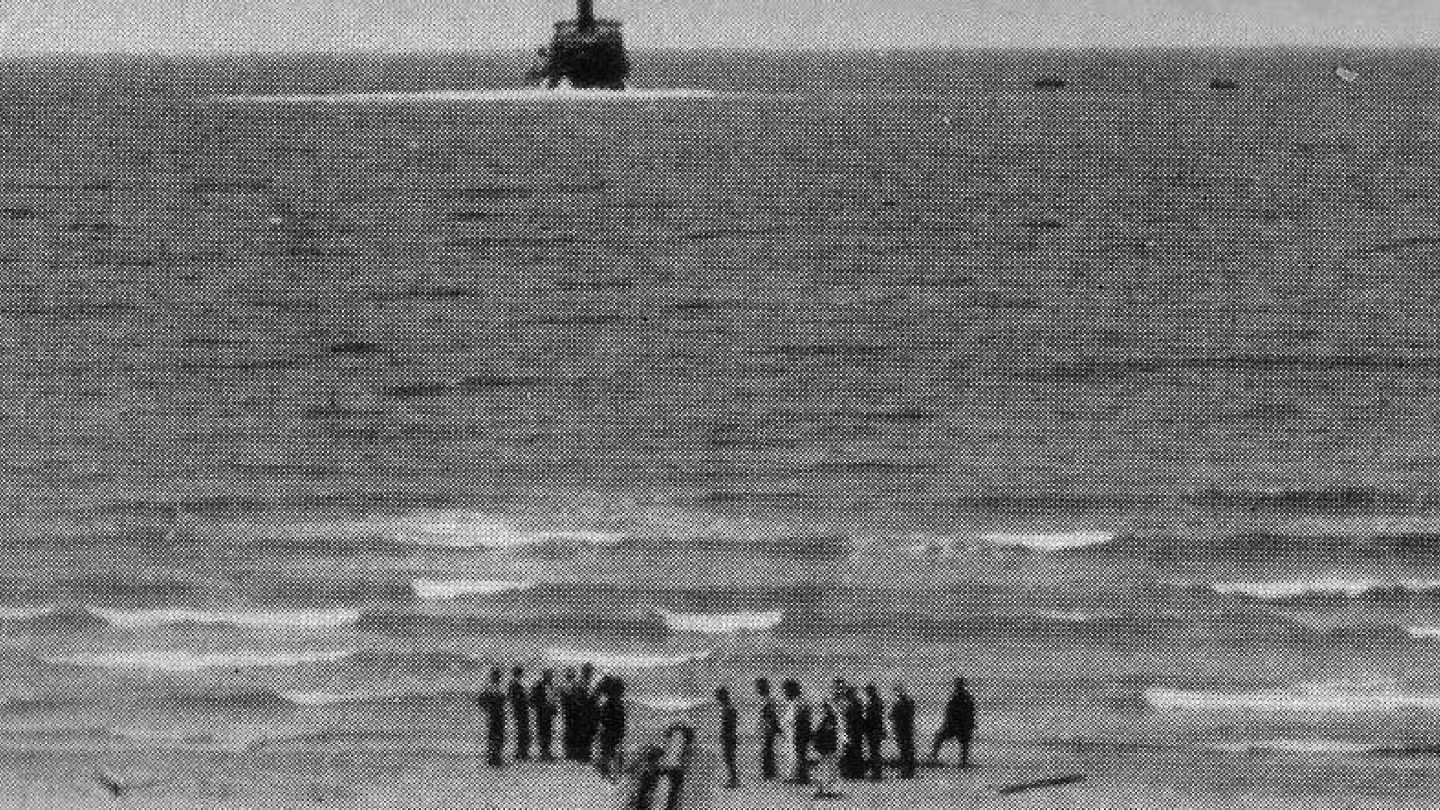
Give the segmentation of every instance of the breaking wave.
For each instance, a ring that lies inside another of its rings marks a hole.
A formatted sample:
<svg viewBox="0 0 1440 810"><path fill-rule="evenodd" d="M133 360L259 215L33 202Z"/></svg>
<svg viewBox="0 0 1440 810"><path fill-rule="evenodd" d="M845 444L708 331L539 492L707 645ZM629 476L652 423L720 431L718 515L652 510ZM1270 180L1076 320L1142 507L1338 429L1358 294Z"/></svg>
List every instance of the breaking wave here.
<svg viewBox="0 0 1440 810"><path fill-rule="evenodd" d="M771 630L780 624L784 617L784 612L780 610L760 612L742 612L726 614L677 613L661 609L657 611L671 630L709 635L726 635L744 631L760 631Z"/></svg>
<svg viewBox="0 0 1440 810"><path fill-rule="evenodd" d="M670 695L643 695L631 699L634 703L659 712L670 713L684 713L696 710L711 705L714 701L707 698L697 698L681 697Z"/></svg>
<svg viewBox="0 0 1440 810"><path fill-rule="evenodd" d="M1206 746L1212 750L1231 753L1252 754L1293 754L1311 756L1358 756L1407 757L1440 756L1440 746L1402 742L1384 743L1362 742L1328 739L1272 739L1266 740L1223 742L1212 743Z"/></svg>
<svg viewBox="0 0 1440 810"><path fill-rule="evenodd" d="M125 671L147 671L177 673L197 672L209 669L248 669L277 668L337 662L354 655L354 650L336 651L297 651L293 652L249 651L203 653L187 651L141 650L137 651L98 653L46 658L52 664Z"/></svg>
<svg viewBox="0 0 1440 810"><path fill-rule="evenodd" d="M534 588L536 583L532 581L484 580L444 580L416 579L411 582L413 592L417 598L427 601L448 601L467 596L489 596L524 591Z"/></svg>
<svg viewBox="0 0 1440 810"><path fill-rule="evenodd" d="M1039 552L1059 552L1093 547L1107 544L1115 540L1115 534L1106 532L1072 532L1068 533L990 533L982 535L980 539L986 544L999 547L1017 547Z"/></svg>
<svg viewBox="0 0 1440 810"><path fill-rule="evenodd" d="M486 516L464 513L448 513L403 520L397 527L397 540L416 545L463 549L489 549L498 550L542 546L611 546L624 541L624 535L586 530L523 530L503 521Z"/></svg>
<svg viewBox="0 0 1440 810"><path fill-rule="evenodd" d="M1244 692L1216 692L1153 688L1145 691L1145 700L1157 709L1188 711L1237 711L1304 714L1335 714L1392 713L1408 711L1440 711L1440 693L1409 691L1392 684L1302 684L1293 686Z"/></svg>
<svg viewBox="0 0 1440 810"><path fill-rule="evenodd" d="M161 609L119 610L97 609L93 612L110 624L124 629L139 629L173 625L222 625L254 630L311 632L335 628L354 624L360 618L360 611L351 609L267 612L225 611L214 612L185 609Z"/></svg>
<svg viewBox="0 0 1440 810"><path fill-rule="evenodd" d="M546 649L546 659L561 664L580 664L589 663L602 670L640 670L665 668L704 661L713 656L714 650L669 655L613 652L559 648Z"/></svg>
<svg viewBox="0 0 1440 810"><path fill-rule="evenodd" d="M1213 583L1211 589L1222 595L1239 595L1267 601L1281 601L1313 596L1343 596L1352 598L1379 593L1405 593L1414 594L1440 592L1440 580L1421 579L1384 580L1372 578L1354 578L1331 577L1327 578L1271 581Z"/></svg>

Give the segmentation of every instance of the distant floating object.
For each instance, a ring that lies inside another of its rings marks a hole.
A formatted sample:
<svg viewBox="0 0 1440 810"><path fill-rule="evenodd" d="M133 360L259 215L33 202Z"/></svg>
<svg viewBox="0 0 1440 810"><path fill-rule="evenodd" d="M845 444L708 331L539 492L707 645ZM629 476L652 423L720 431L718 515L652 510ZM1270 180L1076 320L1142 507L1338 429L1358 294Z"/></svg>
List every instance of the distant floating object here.
<svg viewBox="0 0 1440 810"><path fill-rule="evenodd" d="M1068 86L1068 82L1064 79L1057 76L1049 75L1039 77L1034 80L1033 86L1038 89L1060 89Z"/></svg>
<svg viewBox="0 0 1440 810"><path fill-rule="evenodd" d="M1337 78L1344 83L1353 83L1359 79L1360 74L1343 66L1337 66L1334 72Z"/></svg>
<svg viewBox="0 0 1440 810"><path fill-rule="evenodd" d="M563 84L573 88L623 90L630 70L630 64L623 40L620 21L595 18L592 0L578 0L575 19L556 22L550 46L537 51L536 59L527 76L531 84L542 84L554 89Z"/></svg>
<svg viewBox="0 0 1440 810"><path fill-rule="evenodd" d="M1209 83L1209 87L1213 90L1222 91L1234 91L1239 89L1239 84L1235 80L1226 78L1217 77L1212 79Z"/></svg>

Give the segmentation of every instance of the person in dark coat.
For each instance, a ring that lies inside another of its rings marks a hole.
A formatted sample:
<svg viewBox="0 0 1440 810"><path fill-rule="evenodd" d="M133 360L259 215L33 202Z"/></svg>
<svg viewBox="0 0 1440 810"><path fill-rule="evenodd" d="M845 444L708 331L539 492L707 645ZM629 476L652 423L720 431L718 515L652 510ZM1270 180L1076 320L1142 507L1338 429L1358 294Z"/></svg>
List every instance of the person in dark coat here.
<svg viewBox="0 0 1440 810"><path fill-rule="evenodd" d="M515 744L514 761L529 761L531 745L531 728L528 691L524 683L524 668L516 665L512 670L512 676L507 691L508 701L515 732Z"/></svg>
<svg viewBox="0 0 1440 810"><path fill-rule="evenodd" d="M535 722L538 756L541 761L549 762L554 760L553 749L553 740L554 724L557 707L553 691L553 671L548 669L543 671L540 678L531 688L529 694L529 703Z"/></svg>
<svg viewBox="0 0 1440 810"><path fill-rule="evenodd" d="M885 708L876 685L871 683L865 687L866 699L863 715L863 724L868 756L869 778L873 781L882 781L884 768L883 741L887 738Z"/></svg>
<svg viewBox="0 0 1440 810"><path fill-rule="evenodd" d="M854 688L846 686L842 696L842 703L839 708L843 727L843 738L840 759L840 772L842 777L848 779L858 779L863 777L865 769L864 748L864 737L865 725L864 706Z"/></svg>
<svg viewBox="0 0 1440 810"><path fill-rule="evenodd" d="M787 732L787 742L791 745L792 775L788 782L795 784L810 784L809 761L809 753L812 733L813 711L797 681L787 679L781 687L786 700L785 716L782 726Z"/></svg>
<svg viewBox="0 0 1440 810"><path fill-rule="evenodd" d="M506 737L505 718L505 694L502 687L503 672L498 668L493 668L489 676L489 681L479 697L480 708L487 716L487 742L488 764L497 768L503 766L503 752Z"/></svg>
<svg viewBox="0 0 1440 810"><path fill-rule="evenodd" d="M819 760L816 770L816 788L813 798L820 799L838 798L834 789L837 778L838 718L832 704L828 701L821 704L819 719L813 737L813 746Z"/></svg>
<svg viewBox="0 0 1440 810"><path fill-rule="evenodd" d="M755 681L755 691L761 702L759 713L758 732L761 744L760 757L761 778L768 781L776 779L776 741L780 733L780 720L778 708L771 694L771 684L767 678L760 678Z"/></svg>
<svg viewBox="0 0 1440 810"><path fill-rule="evenodd" d="M592 761L600 721L599 710L602 697L599 690L600 684L594 682L594 666L588 662L582 665L576 694L577 706L577 722L576 755L577 761L588 763Z"/></svg>
<svg viewBox="0 0 1440 810"><path fill-rule="evenodd" d="M916 763L915 728L915 705L903 684L898 682L894 686L895 699L890 708L890 723L899 756L899 776L903 779L914 778Z"/></svg>
<svg viewBox="0 0 1440 810"><path fill-rule="evenodd" d="M563 725L562 736L562 746L564 757L568 760L578 760L578 704L577 700L578 686L575 668L569 667L564 670L564 682L560 687L558 696Z"/></svg>
<svg viewBox="0 0 1440 810"><path fill-rule="evenodd" d="M624 684L619 678L607 677L597 686L596 692L600 700L595 716L597 720L595 734L599 747L597 766L602 777L613 780L617 777L620 764L620 756L626 732L627 714L624 702Z"/></svg>
<svg viewBox="0 0 1440 810"><path fill-rule="evenodd" d="M934 740L931 759L938 761L940 751L945 742L951 739L956 739L960 747L960 756L959 763L961 768L969 767L971 743L976 722L975 703L964 678L955 678L953 693L947 702L943 724Z"/></svg>
<svg viewBox="0 0 1440 810"><path fill-rule="evenodd" d="M723 686L716 689L715 698L720 708L720 739L724 763L728 774L726 788L735 789L739 787L738 773L736 757L738 742L738 714L731 702L730 692Z"/></svg>

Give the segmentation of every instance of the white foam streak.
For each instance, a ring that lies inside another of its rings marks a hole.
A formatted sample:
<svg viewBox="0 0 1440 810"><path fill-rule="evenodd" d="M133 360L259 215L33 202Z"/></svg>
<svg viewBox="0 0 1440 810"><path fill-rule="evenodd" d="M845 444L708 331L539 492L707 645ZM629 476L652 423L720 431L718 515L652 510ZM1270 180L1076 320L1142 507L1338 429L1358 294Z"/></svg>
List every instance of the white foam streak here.
<svg viewBox="0 0 1440 810"><path fill-rule="evenodd" d="M203 611L188 609L160 609L118 610L94 609L94 613L112 625L128 629L140 629L181 624L222 625L268 631L319 631L353 624L360 618L360 611L351 609L262 612L240 611Z"/></svg>
<svg viewBox="0 0 1440 810"><path fill-rule="evenodd" d="M1440 590L1440 580L1422 579L1385 580L1373 578L1357 578L1327 577L1327 578L1261 582L1257 581L1216 583L1211 586L1214 591L1223 595L1241 595L1263 600L1278 600L1291 599L1309 595L1341 595L1354 598L1376 591L1403 590L1418 593Z"/></svg>
<svg viewBox="0 0 1440 810"><path fill-rule="evenodd" d="M400 525L398 534L401 541L419 545L461 549L476 548L499 550L548 545L575 546L619 544L624 539L622 535L588 530L547 530L529 531L518 529L504 522L477 515L458 514L454 515L440 515L422 519L405 521Z"/></svg>
<svg viewBox="0 0 1440 810"><path fill-rule="evenodd" d="M553 104L585 104L667 100L700 100L721 98L721 93L697 88L632 88L621 91L592 89L523 87L503 89L434 91L426 92L252 95L227 95L211 97L213 101L230 104L266 104L393 105L435 103Z"/></svg>
<svg viewBox="0 0 1440 810"><path fill-rule="evenodd" d="M726 614L709 614L677 613L664 610L657 610L672 631L696 633L707 635L727 635L744 631L752 632L770 630L780 624L784 616L783 611L745 612Z"/></svg>
<svg viewBox="0 0 1440 810"><path fill-rule="evenodd" d="M1408 634L1414 638L1421 639L1433 639L1440 640L1440 626L1415 626L1407 628Z"/></svg>
<svg viewBox="0 0 1440 810"><path fill-rule="evenodd" d="M637 670L666 668L706 660L714 654L713 650L672 655L620 653L562 648L551 648L546 651L546 659L563 664L579 664L590 663L602 670Z"/></svg>
<svg viewBox="0 0 1440 810"><path fill-rule="evenodd" d="M295 652L247 651L216 653L201 653L182 651L141 650L141 651L89 654L45 659L51 663L116 670L182 673L221 668L233 669L274 668L336 662L352 656L355 651L299 651Z"/></svg>
<svg viewBox="0 0 1440 810"><path fill-rule="evenodd" d="M1046 552L1056 552L1091 547L1105 544L1114 540L1115 534L1107 532L1071 532L1069 533L991 533L982 535L981 540L990 545L1004 547L1020 547L1035 551Z"/></svg>
<svg viewBox="0 0 1440 810"><path fill-rule="evenodd" d="M691 711L711 705L714 701L707 699L695 699L670 696L647 695L635 698L633 702L657 711L671 713L682 713Z"/></svg>
<svg viewBox="0 0 1440 810"><path fill-rule="evenodd" d="M6 606L0 608L0 621L24 621L31 620L49 615L56 611L56 607L14 607Z"/></svg>
<svg viewBox="0 0 1440 810"><path fill-rule="evenodd" d="M1145 698L1151 705L1161 709L1201 712L1212 711L1240 711L1312 714L1390 713L1408 710L1440 711L1440 693L1423 693L1409 692L1394 688L1350 688L1342 686L1316 685L1238 693L1220 693L1154 688L1146 690Z"/></svg>
<svg viewBox="0 0 1440 810"><path fill-rule="evenodd" d="M1214 743L1207 746L1212 750L1233 753L1245 753L1268 752L1313 755L1360 755L1372 753L1382 747L1375 744L1321 739L1274 739L1267 740Z"/></svg>
<svg viewBox="0 0 1440 810"><path fill-rule="evenodd" d="M428 601L447 601L468 596L491 596L524 591L535 587L535 583L530 581L488 580L446 580L414 579L411 584L413 591L418 598Z"/></svg>

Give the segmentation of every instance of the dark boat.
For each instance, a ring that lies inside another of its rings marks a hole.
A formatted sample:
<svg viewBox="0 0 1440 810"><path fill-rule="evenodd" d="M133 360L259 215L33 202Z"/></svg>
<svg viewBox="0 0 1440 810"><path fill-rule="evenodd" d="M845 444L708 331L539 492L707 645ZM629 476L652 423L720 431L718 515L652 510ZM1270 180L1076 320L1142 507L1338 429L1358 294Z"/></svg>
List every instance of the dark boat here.
<svg viewBox="0 0 1440 810"><path fill-rule="evenodd" d="M565 82L576 88L623 89L631 67L624 44L620 22L594 17L593 0L577 0L577 12L575 19L556 22L550 46L538 50L536 63L529 72L530 82L554 88Z"/></svg>
<svg viewBox="0 0 1440 810"><path fill-rule="evenodd" d="M1033 86L1038 89L1058 89L1065 88L1068 83L1065 79L1057 76L1043 76L1033 80Z"/></svg>
<svg viewBox="0 0 1440 810"><path fill-rule="evenodd" d="M1209 85L1212 90L1223 91L1234 91L1239 89L1239 85L1236 81L1226 78L1215 78L1210 81Z"/></svg>

